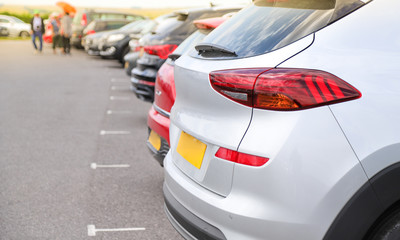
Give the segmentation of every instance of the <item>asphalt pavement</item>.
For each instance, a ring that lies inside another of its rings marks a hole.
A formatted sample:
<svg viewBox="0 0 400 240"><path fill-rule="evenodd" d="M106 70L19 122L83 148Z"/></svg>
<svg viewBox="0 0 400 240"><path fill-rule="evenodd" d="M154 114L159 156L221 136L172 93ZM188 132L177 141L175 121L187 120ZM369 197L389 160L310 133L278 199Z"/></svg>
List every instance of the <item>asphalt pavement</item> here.
<svg viewBox="0 0 400 240"><path fill-rule="evenodd" d="M147 128L147 112L151 105L137 99L131 91L129 78L125 73L118 62L89 56L83 51L72 49L72 56L54 55L50 46L46 45L42 54L34 54L32 43L28 41L15 41L1 40L0 45L0 239L14 240L95 239L182 239L168 222L164 212L162 191L163 169L152 157L146 148Z"/></svg>

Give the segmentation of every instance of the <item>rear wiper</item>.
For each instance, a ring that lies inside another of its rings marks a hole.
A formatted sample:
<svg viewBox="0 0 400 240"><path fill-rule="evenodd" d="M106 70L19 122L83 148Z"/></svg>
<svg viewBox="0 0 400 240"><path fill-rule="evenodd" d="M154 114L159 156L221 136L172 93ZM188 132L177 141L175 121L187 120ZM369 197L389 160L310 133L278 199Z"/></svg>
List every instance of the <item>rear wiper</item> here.
<svg viewBox="0 0 400 240"><path fill-rule="evenodd" d="M203 43L195 46L195 48L198 52L200 56L201 55L205 57L211 57L219 55L226 55L233 56L237 56L237 54L233 51L224 47L217 45L209 43Z"/></svg>
<svg viewBox="0 0 400 240"><path fill-rule="evenodd" d="M173 61L177 60L181 55L182 54L175 54L173 53L169 55L168 58L169 58Z"/></svg>

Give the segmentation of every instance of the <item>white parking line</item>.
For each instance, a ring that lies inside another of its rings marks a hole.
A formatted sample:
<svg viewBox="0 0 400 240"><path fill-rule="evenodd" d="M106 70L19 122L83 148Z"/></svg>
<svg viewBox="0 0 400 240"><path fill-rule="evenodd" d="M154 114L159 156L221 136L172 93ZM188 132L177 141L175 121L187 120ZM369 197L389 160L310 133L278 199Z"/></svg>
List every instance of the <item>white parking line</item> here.
<svg viewBox="0 0 400 240"><path fill-rule="evenodd" d="M128 131L109 131L101 130L100 133L100 135L126 135L131 133Z"/></svg>
<svg viewBox="0 0 400 240"><path fill-rule="evenodd" d="M130 100L130 97L126 97L116 96L110 96L110 100L117 100L126 101Z"/></svg>
<svg viewBox="0 0 400 240"><path fill-rule="evenodd" d="M130 86L113 86L112 85L111 90L115 91L124 90L130 90Z"/></svg>
<svg viewBox="0 0 400 240"><path fill-rule="evenodd" d="M116 164L108 165L93 163L91 163L90 166L92 169L103 168L129 168L130 166L131 165L125 164Z"/></svg>
<svg viewBox="0 0 400 240"><path fill-rule="evenodd" d="M132 114L132 111L124 110L124 111L122 110L118 111L108 110L107 113L108 115L117 114Z"/></svg>
<svg viewBox="0 0 400 240"><path fill-rule="evenodd" d="M143 228L123 228L105 229L96 229L95 225L89 225L87 226L88 232L88 236L96 236L96 232L112 232L129 231L143 231L147 229Z"/></svg>

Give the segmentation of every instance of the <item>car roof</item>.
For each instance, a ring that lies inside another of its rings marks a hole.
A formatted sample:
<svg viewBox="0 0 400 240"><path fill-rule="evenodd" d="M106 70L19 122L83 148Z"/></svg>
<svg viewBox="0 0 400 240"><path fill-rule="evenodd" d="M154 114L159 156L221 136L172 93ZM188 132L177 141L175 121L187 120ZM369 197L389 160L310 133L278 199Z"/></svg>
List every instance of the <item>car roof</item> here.
<svg viewBox="0 0 400 240"><path fill-rule="evenodd" d="M174 13L179 14L188 15L194 13L204 12L215 11L231 9L240 9L246 6L244 5L233 5L231 6L218 6L203 8L194 8L179 10L174 12Z"/></svg>
<svg viewBox="0 0 400 240"><path fill-rule="evenodd" d="M84 12L89 13L97 13L112 14L129 15L138 15L139 17L139 14L132 13L126 12L117 11L105 10L88 9L85 9Z"/></svg>
<svg viewBox="0 0 400 240"><path fill-rule="evenodd" d="M97 20L93 20L93 22L132 22L132 20L122 19L95 19Z"/></svg>

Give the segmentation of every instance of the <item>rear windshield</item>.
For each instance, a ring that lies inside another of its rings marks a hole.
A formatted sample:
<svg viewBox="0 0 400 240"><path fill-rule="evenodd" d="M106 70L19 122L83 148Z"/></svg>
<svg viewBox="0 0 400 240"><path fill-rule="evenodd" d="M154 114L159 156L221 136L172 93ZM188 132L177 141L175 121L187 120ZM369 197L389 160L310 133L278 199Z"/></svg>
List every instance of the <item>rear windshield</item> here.
<svg viewBox="0 0 400 240"><path fill-rule="evenodd" d="M194 46L202 40L204 39L204 37L212 30L198 30L192 34L187 38L178 46L173 53L174 54L181 55L194 48Z"/></svg>
<svg viewBox="0 0 400 240"><path fill-rule="evenodd" d="M182 25L184 21L180 20L179 19L179 15L176 15L171 17L164 19L166 20L162 20L155 30L155 34L164 34L165 32L169 32L177 28Z"/></svg>
<svg viewBox="0 0 400 240"><path fill-rule="evenodd" d="M216 45L235 52L238 58L255 56L278 49L296 41L322 28L364 4L362 1L356 0L255 0L253 4L239 12L224 24L223 24L206 37L202 43Z"/></svg>

